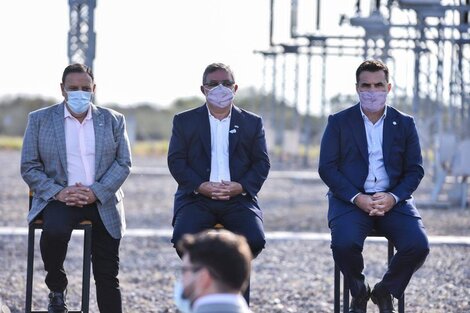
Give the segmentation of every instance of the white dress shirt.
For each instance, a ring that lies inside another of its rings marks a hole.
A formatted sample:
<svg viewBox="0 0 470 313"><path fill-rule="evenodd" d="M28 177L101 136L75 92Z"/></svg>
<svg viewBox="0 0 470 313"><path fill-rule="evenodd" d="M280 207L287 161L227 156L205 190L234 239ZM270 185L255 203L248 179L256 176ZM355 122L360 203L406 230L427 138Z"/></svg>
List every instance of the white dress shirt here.
<svg viewBox="0 0 470 313"><path fill-rule="evenodd" d="M384 164L382 147L383 139L383 128L384 120L386 116L387 108L385 107L384 114L374 125L363 112L361 107L361 112L364 122L366 133L368 150L369 166L368 174L364 186L364 190L369 193L380 192L386 190L389 186L389 178L386 172Z"/></svg>
<svg viewBox="0 0 470 313"><path fill-rule="evenodd" d="M67 167L68 186L72 186L79 182L86 186L92 185L95 181L95 138L93 122L91 110L91 105L86 116L82 123L72 116L65 105L64 107L64 122L66 147Z"/></svg>
<svg viewBox="0 0 470 313"><path fill-rule="evenodd" d="M383 145L383 126L387 111L387 106L385 106L384 113L375 124L372 123L360 107L362 117L364 122L366 134L368 151L368 158L369 164L368 175L364 184L364 188L365 192L370 193L382 192L388 189L390 181L384 165L382 143ZM396 202L400 199L392 193L389 193L394 197ZM358 192L351 200L352 204L359 193Z"/></svg>
<svg viewBox="0 0 470 313"><path fill-rule="evenodd" d="M226 118L219 120L212 115L208 109L211 135L211 166L210 181L212 182L231 181L229 163L229 130L231 117L230 113Z"/></svg>
<svg viewBox="0 0 470 313"><path fill-rule="evenodd" d="M194 311L200 306L205 304L220 303L234 304L243 309L243 311L250 312L249 308L245 300L241 295L237 294L224 294L210 294L197 299L194 303L192 309Z"/></svg>

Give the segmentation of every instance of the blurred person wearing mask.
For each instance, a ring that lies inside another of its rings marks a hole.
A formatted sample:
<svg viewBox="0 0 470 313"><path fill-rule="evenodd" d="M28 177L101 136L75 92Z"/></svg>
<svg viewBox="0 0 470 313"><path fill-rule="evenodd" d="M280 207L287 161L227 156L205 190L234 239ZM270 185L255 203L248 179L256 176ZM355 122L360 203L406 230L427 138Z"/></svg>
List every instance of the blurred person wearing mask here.
<svg viewBox="0 0 470 313"><path fill-rule="evenodd" d="M169 145L168 160L169 170L178 184L174 200L173 234L172 241L180 255L176 244L184 234L194 234L213 227L218 223L222 224L226 230L245 236L255 258L265 246L265 240L261 209L258 204L257 195L268 175L270 167L262 118L235 105L233 99L238 89L231 67L221 63L214 63L207 66L203 74L201 90L207 101L202 106L174 115L172 134ZM244 296L249 303L249 287Z"/></svg>
<svg viewBox="0 0 470 313"><path fill-rule="evenodd" d="M414 203L412 194L417 188L424 175L420 145L414 119L387 104L387 96L391 89L388 68L383 62L373 60L363 62L356 71L356 90L359 96L360 103L330 116L321 143L319 173L322 179L329 188L328 196L329 202L328 221L332 237L331 246L335 262L349 282L352 299L348 312L366 313L369 298L378 305L380 313L394 313L393 298L401 297L414 272L422 266L429 252L429 243L421 217ZM397 251L381 281L371 290L363 273L364 265L362 253L365 238L374 229L383 234L392 241Z"/></svg>
<svg viewBox="0 0 470 313"><path fill-rule="evenodd" d="M122 313L121 295L118 277L119 267L119 250L120 240L126 227L124 214L122 185L130 173L131 163L130 147L123 115L112 110L94 105L92 99L96 87L93 74L90 68L81 64L73 64L66 67L62 76L61 90L64 98L63 102L30 113L22 147L21 172L23 178L34 195L28 217L29 224L39 217L43 220L43 229L40 240L40 248L46 274L45 282L50 291L48 313L63 313L68 312L66 301L67 276L63 265L73 227L84 219L92 221L92 261L99 312Z"/></svg>
<svg viewBox="0 0 470 313"><path fill-rule="evenodd" d="M177 245L179 250L183 255L182 259L183 263L181 277L175 284L174 297L177 308L183 313L251 313L246 302L241 294L248 284L250 272L252 255L245 238L225 230L211 230L192 235L184 235Z"/></svg>

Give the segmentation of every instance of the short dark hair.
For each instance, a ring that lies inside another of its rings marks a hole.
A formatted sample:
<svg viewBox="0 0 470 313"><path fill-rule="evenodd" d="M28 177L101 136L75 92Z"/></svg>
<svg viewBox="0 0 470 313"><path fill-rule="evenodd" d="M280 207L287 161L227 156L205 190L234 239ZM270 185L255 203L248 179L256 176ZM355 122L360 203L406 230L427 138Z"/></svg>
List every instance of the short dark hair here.
<svg viewBox="0 0 470 313"><path fill-rule="evenodd" d="M71 64L67 66L64 70L62 77L62 83L65 83L66 76L71 73L87 73L91 78L93 82L94 80L94 76L92 71L91 68L83 64L77 63L73 64Z"/></svg>
<svg viewBox="0 0 470 313"><path fill-rule="evenodd" d="M363 71L374 72L380 71L384 71L385 75L386 81L389 82L389 71L387 66L382 62L378 60L367 60L362 63L359 66L356 71L356 83L360 82L359 81L359 76Z"/></svg>
<svg viewBox="0 0 470 313"><path fill-rule="evenodd" d="M202 82L203 86L206 82L207 75L218 70L222 70L227 72L232 77L232 81L235 82L235 79L233 71L228 65L221 63L212 63L207 66L203 74Z"/></svg>
<svg viewBox="0 0 470 313"><path fill-rule="evenodd" d="M235 290L243 292L247 286L251 269L252 253L246 240L243 236L237 235L226 230L209 230L194 235L188 234L184 235L177 245L179 250L184 254L188 254L190 262L195 265L205 267L217 282L221 289L227 289L222 291L226 291Z"/></svg>

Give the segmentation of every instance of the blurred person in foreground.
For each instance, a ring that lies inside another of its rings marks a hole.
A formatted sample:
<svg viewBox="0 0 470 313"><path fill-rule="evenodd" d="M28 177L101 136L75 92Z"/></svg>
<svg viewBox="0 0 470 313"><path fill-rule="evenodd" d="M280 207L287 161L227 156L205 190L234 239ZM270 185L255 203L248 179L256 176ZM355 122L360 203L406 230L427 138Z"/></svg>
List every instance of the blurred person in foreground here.
<svg viewBox="0 0 470 313"><path fill-rule="evenodd" d="M233 98L238 88L231 67L221 63L214 63L207 66L203 74L201 90L207 101L201 106L175 115L171 139L169 144L168 161L169 170L178 184L174 202L174 215L172 223L174 228L172 241L180 255L176 244L184 234L194 234L206 229L211 229L219 222L224 228L238 234L245 236L255 258L265 246L265 239L262 218L262 212L257 201L257 195L268 175L270 167L262 119L258 116L234 105ZM249 303L249 287L244 295Z"/></svg>
<svg viewBox="0 0 470 313"><path fill-rule="evenodd" d="M67 277L63 265L66 256L68 245L74 225L86 219L92 221L92 261L99 312L122 313L121 295L118 277L119 265L119 250L120 240L126 227L124 214L122 185L130 173L131 162L130 147L126 131L124 116L112 110L94 105L92 99L96 87L91 69L81 64L73 64L66 67L62 76L61 90L64 98L63 102L30 113L22 147L21 172L23 178L34 194L28 217L29 224L39 217L43 220L43 229L40 240L40 248L46 274L45 282L50 290L48 312L53 313L67 313L66 297Z"/></svg>
<svg viewBox="0 0 470 313"><path fill-rule="evenodd" d="M0 299L0 313L11 313L10 309L8 307L5 303L4 305L3 302L1 298Z"/></svg>
<svg viewBox="0 0 470 313"><path fill-rule="evenodd" d="M413 118L386 104L387 96L391 89L388 67L380 61L365 61L356 70L356 90L359 96L360 102L352 107L330 116L321 143L319 173L322 179L329 188L328 197L329 201L328 220L332 238L331 245L334 259L349 282L352 297L349 312L365 313L369 298L378 305L380 313L395 313L392 296L400 299L414 272L424 263L429 251L429 244L420 215L415 206L412 195L417 188L424 175L419 139ZM381 281L371 290L363 273L364 266L362 252L365 238L374 229L383 234L392 241L397 251Z"/></svg>
<svg viewBox="0 0 470 313"><path fill-rule="evenodd" d="M248 306L241 294L248 284L252 256L251 251L244 237L232 233L226 230L209 230L194 235L186 234L177 244L179 251L183 254L182 277L175 285L175 302L179 310L184 313L250 313Z"/></svg>

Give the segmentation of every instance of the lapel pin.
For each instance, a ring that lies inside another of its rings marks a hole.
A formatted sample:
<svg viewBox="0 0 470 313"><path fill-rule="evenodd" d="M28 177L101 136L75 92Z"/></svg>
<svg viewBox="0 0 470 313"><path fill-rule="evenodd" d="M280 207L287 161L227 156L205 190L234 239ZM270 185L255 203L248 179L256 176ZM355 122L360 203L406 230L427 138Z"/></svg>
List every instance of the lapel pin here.
<svg viewBox="0 0 470 313"><path fill-rule="evenodd" d="M397 125L397 122L395 121L392 122L393 125Z"/></svg>
<svg viewBox="0 0 470 313"><path fill-rule="evenodd" d="M239 126L238 125L234 125L235 128L239 128Z"/></svg>
<svg viewBox="0 0 470 313"><path fill-rule="evenodd" d="M233 134L237 132L237 130L235 129L233 129L228 132L232 134Z"/></svg>

